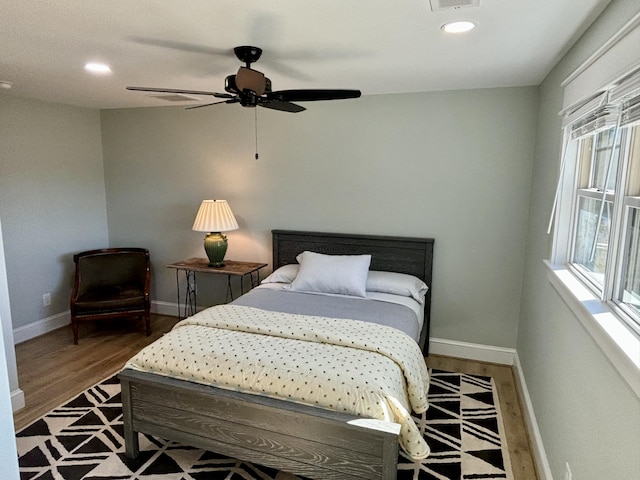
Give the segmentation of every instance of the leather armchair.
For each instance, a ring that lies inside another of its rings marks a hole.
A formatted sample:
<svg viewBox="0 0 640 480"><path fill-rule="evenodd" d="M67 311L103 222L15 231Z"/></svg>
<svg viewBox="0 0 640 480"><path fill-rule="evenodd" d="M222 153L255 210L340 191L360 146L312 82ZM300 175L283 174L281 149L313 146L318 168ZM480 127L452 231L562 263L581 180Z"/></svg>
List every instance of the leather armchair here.
<svg viewBox="0 0 640 480"><path fill-rule="evenodd" d="M74 339L74 344L78 344L78 326L81 321L85 321L134 316L144 318L147 336L150 336L150 257L147 249L139 248L110 248L81 252L74 255L75 271L74 285L70 299L71 323Z"/></svg>

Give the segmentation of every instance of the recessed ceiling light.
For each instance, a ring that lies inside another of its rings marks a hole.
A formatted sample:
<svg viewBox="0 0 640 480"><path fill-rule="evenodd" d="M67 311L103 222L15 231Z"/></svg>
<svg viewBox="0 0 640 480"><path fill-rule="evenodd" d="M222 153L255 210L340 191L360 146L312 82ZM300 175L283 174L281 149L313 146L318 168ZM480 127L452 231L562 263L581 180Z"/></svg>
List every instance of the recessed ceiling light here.
<svg viewBox="0 0 640 480"><path fill-rule="evenodd" d="M84 68L88 71L94 73L99 73L103 74L107 73L111 73L111 69L108 65L101 63L90 62L90 63L85 64Z"/></svg>
<svg viewBox="0 0 640 480"><path fill-rule="evenodd" d="M11 89L13 84L11 83L13 82L5 81L0 81L0 88L3 89Z"/></svg>
<svg viewBox="0 0 640 480"><path fill-rule="evenodd" d="M464 33L469 31L473 29L477 26L475 22L469 21L456 21L450 22L442 25L441 29L448 33Z"/></svg>

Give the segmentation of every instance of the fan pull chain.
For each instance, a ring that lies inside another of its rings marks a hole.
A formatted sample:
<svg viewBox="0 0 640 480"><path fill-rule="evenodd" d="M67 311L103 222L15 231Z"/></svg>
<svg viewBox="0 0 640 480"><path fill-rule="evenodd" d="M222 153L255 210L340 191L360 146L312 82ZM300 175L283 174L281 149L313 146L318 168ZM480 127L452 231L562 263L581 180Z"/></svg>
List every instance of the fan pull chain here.
<svg viewBox="0 0 640 480"><path fill-rule="evenodd" d="M255 160L259 160L258 147L258 134L257 113L257 109L258 108L254 107L255 131Z"/></svg>

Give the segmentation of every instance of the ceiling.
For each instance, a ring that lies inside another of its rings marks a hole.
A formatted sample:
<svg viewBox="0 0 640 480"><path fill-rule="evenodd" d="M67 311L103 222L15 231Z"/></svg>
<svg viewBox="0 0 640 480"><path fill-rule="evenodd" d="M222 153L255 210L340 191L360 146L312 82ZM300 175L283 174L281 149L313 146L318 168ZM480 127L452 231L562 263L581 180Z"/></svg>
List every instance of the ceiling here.
<svg viewBox="0 0 640 480"><path fill-rule="evenodd" d="M559 59L602 10L610 0L480 0L480 5L432 11L430 0L116 0L3 0L0 10L0 81L11 82L13 88L0 90L7 94L93 108L113 108L176 105L147 93L126 91L126 85L224 92L224 79L241 65L231 51L235 45L255 45L264 50L261 60L252 66L271 78L274 90L305 88L359 88L364 95L511 86L538 85ZM477 28L466 34L454 35L443 32L440 26L453 18L476 21ZM84 71L83 65L91 60L110 64L112 73L95 76ZM474 0L432 0L443 5L470 3ZM203 103L199 99L185 104Z"/></svg>

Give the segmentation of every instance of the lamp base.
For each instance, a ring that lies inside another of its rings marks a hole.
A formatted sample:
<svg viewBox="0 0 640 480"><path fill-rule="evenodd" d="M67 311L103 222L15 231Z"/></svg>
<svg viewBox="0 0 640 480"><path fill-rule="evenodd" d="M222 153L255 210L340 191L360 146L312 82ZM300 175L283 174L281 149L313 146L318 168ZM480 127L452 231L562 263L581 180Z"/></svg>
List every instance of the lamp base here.
<svg viewBox="0 0 640 480"><path fill-rule="evenodd" d="M209 260L209 267L219 268L225 266L223 261L228 247L227 237L223 234L219 232L213 232L207 234L204 241L204 245L205 251Z"/></svg>

